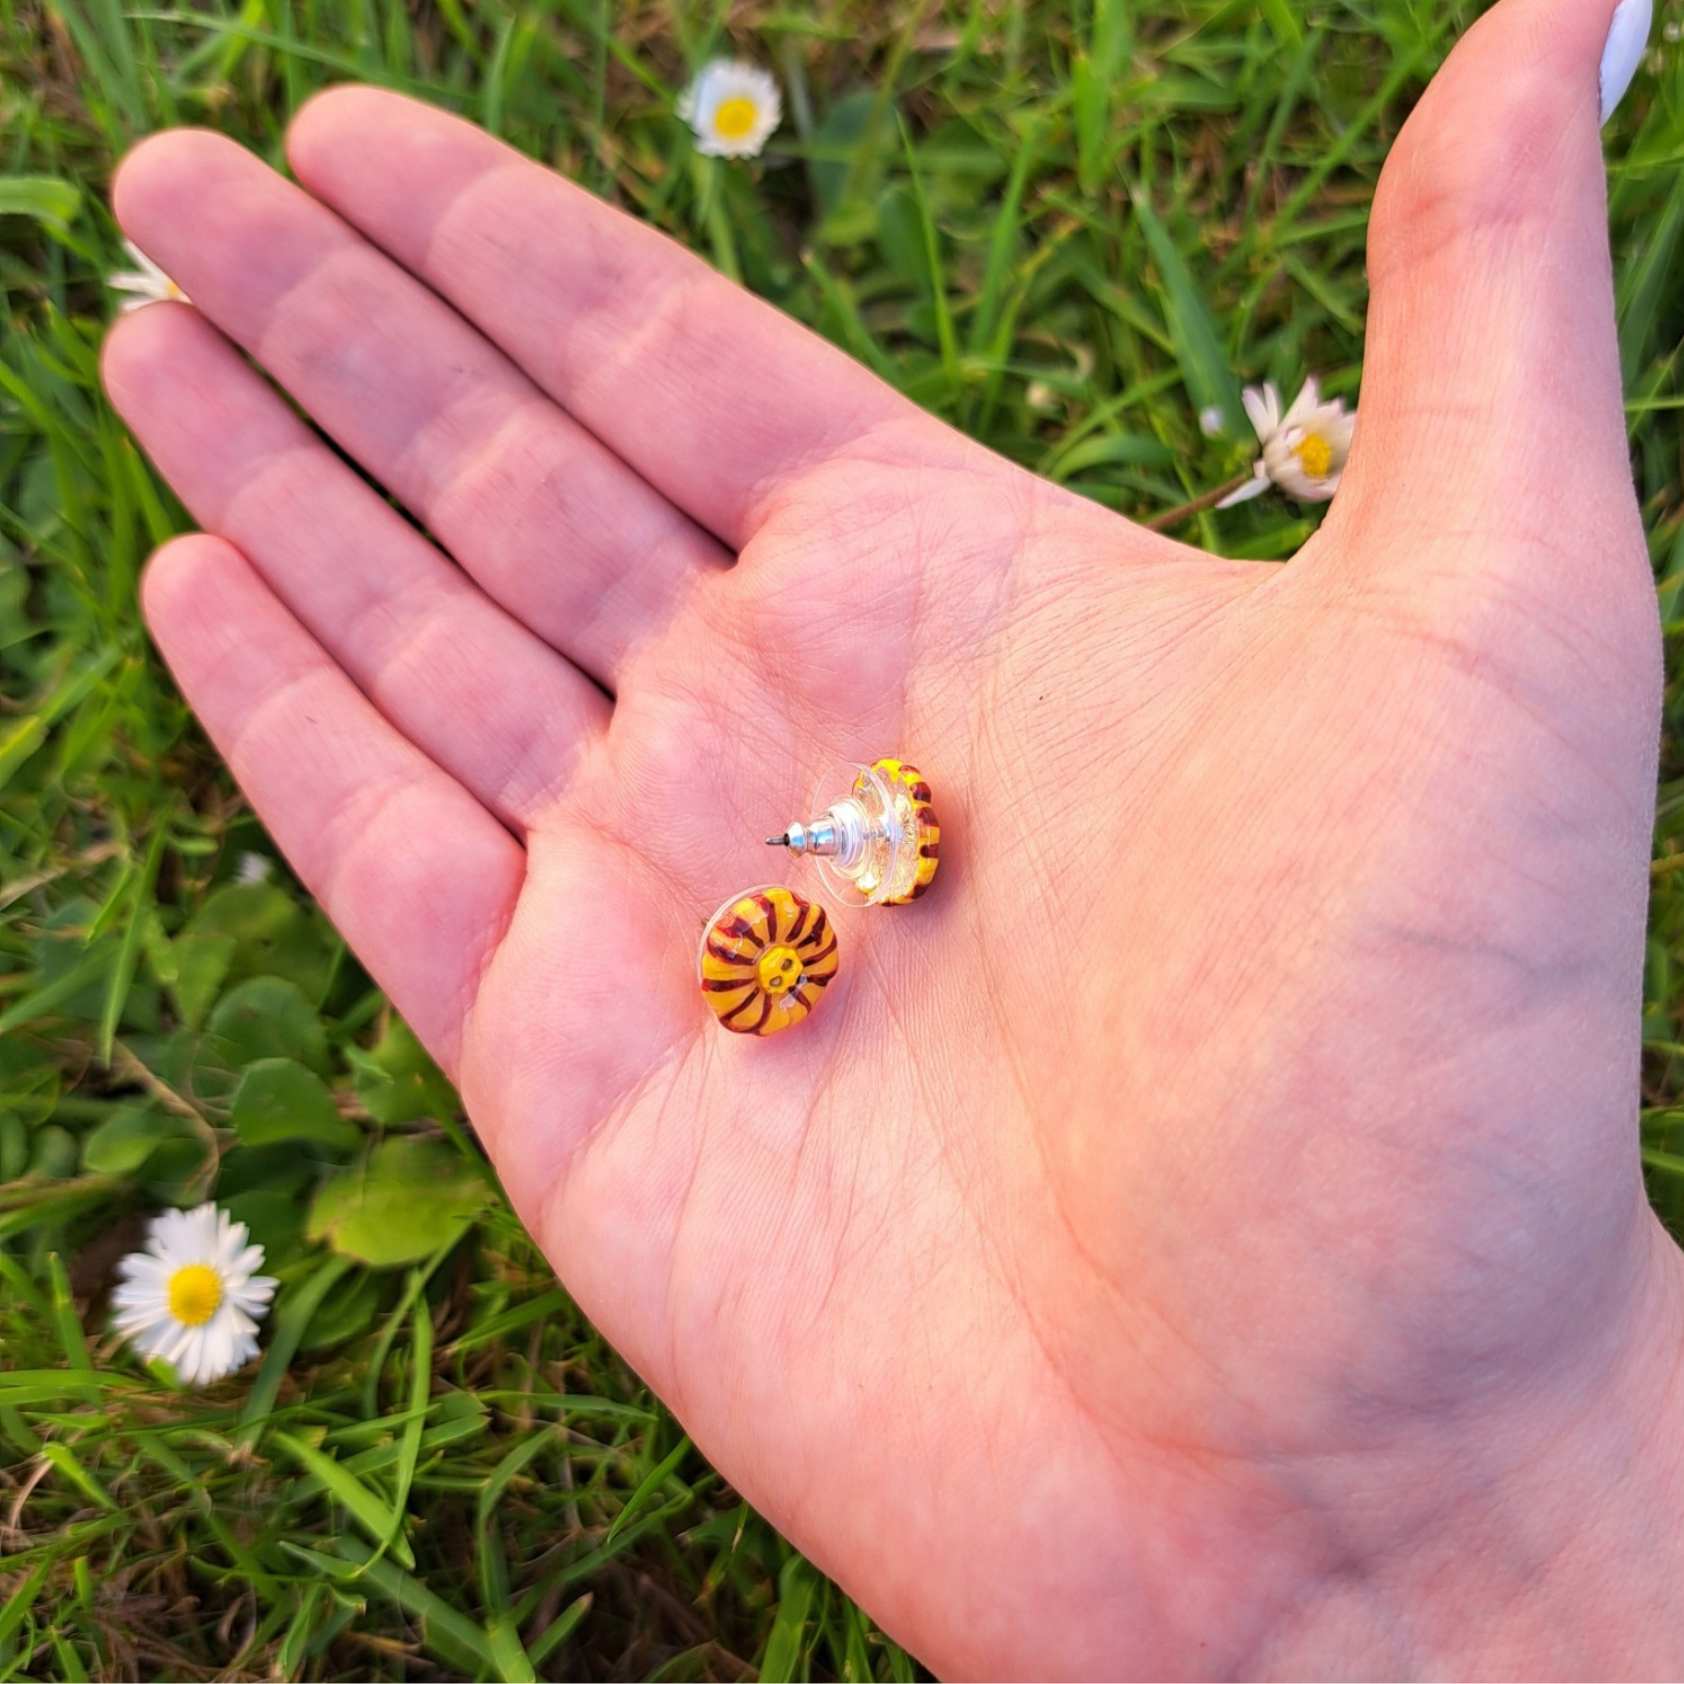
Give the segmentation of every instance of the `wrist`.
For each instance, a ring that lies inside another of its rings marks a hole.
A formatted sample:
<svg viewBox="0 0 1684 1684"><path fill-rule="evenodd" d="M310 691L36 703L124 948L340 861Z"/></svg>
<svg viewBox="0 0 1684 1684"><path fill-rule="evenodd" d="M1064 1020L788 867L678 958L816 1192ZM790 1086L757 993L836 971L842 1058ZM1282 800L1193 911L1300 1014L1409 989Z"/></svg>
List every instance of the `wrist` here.
<svg viewBox="0 0 1684 1684"><path fill-rule="evenodd" d="M1273 1623L1245 1670L1254 1675L1513 1676L1680 1676L1684 1663L1684 1257L1645 1209L1634 1248L1631 1290L1598 1328L1507 1406L1438 1421L1376 1480L1344 1466L1340 1503L1327 1505L1325 1569L1305 1596Z"/></svg>

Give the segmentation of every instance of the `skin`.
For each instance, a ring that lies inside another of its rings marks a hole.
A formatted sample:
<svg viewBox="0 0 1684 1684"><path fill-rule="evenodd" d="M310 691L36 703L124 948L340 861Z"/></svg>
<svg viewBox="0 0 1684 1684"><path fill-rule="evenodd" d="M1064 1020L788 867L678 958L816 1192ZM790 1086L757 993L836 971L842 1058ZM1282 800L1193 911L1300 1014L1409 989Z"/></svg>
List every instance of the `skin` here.
<svg viewBox="0 0 1684 1684"><path fill-rule="evenodd" d="M1608 0L1503 0L1460 44L1393 148L1373 211L1370 324L1357 446L1325 525L1289 567L1230 563L1156 536L993 457L662 238L456 119L374 89L333 89L301 110L287 140L295 186L222 137L178 130L138 146L113 187L121 224L193 298L125 318L104 353L109 394L204 531L166 544L146 573L144 611L173 672L291 862L453 1078L514 1202L573 1293L744 1494L942 1674L1672 1674L1678 1667L1680 1261L1644 1204L1635 1145L1640 979L1661 675L1656 606L1624 450L1596 108ZM917 907L839 914L842 972L810 1022L771 1041L721 1034L693 985L700 921L748 884L816 880L760 840L877 753L914 758L935 785L945 863ZM294 418L238 346L435 536L435 549Z"/></svg>

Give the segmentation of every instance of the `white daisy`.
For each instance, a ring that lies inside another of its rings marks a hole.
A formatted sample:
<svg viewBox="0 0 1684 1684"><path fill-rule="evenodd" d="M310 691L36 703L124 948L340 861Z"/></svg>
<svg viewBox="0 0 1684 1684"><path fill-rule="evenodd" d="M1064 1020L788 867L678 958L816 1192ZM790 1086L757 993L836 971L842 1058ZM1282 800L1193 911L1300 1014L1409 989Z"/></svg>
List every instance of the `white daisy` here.
<svg viewBox="0 0 1684 1684"><path fill-rule="evenodd" d="M720 58L706 63L678 101L678 114L690 124L696 136L698 151L705 155L731 158L756 157L781 120L781 96L773 76L752 64Z"/></svg>
<svg viewBox="0 0 1684 1684"><path fill-rule="evenodd" d="M135 269L115 272L107 278L106 285L112 290L130 295L119 307L121 313L127 313L151 303L167 300L190 302L182 289L152 260L130 240L124 240L125 247L139 267Z"/></svg>
<svg viewBox="0 0 1684 1684"><path fill-rule="evenodd" d="M1302 502L1327 502L1335 493L1351 446L1356 414L1346 411L1342 400L1321 401L1316 378L1310 377L1283 417L1277 388L1269 381L1260 388L1247 387L1242 394L1245 408L1262 445L1262 455L1254 465L1252 478L1216 505L1225 508L1257 496L1273 485Z"/></svg>
<svg viewBox="0 0 1684 1684"><path fill-rule="evenodd" d="M124 1279L113 1295L116 1327L144 1357L167 1360L186 1384L202 1385L235 1371L257 1352L256 1330L278 1283L255 1273L264 1260L264 1247L247 1243L247 1228L210 1202L189 1211L166 1210L149 1223L146 1250L123 1257L117 1268Z"/></svg>

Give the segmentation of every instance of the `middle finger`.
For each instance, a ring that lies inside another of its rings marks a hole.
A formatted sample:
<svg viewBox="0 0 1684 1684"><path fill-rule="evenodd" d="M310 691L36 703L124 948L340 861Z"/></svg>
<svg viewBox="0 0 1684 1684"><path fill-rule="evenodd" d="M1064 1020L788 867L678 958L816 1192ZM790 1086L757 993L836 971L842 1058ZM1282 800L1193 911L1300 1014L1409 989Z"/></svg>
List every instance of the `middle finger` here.
<svg viewBox="0 0 1684 1684"><path fill-rule="evenodd" d="M685 594L729 560L720 547L546 396L446 304L325 208L234 143L208 131L177 130L146 140L124 160L112 191L124 231L180 285L200 310L253 355L335 440L416 514L494 598L611 690L631 650L666 623Z"/></svg>

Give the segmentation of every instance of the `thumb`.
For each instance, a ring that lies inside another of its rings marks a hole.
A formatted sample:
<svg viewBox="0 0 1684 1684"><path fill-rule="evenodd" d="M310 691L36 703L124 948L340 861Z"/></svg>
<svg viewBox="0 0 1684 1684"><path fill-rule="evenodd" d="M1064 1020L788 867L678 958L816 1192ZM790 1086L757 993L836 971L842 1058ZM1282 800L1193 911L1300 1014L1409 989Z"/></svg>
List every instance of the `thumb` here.
<svg viewBox="0 0 1684 1684"><path fill-rule="evenodd" d="M1604 87L1611 105L1623 91L1647 36L1650 0L1507 0L1501 0L1459 43L1420 101L1393 147L1377 191L1368 242L1371 295L1360 420L1337 510L1340 525L1380 523L1400 543L1378 546L1379 553L1411 554L1411 542L1474 534L1536 539L1569 570L1633 568L1643 554L1627 456L1614 317L1600 130ZM1470 563L1481 545L1461 545Z"/></svg>

